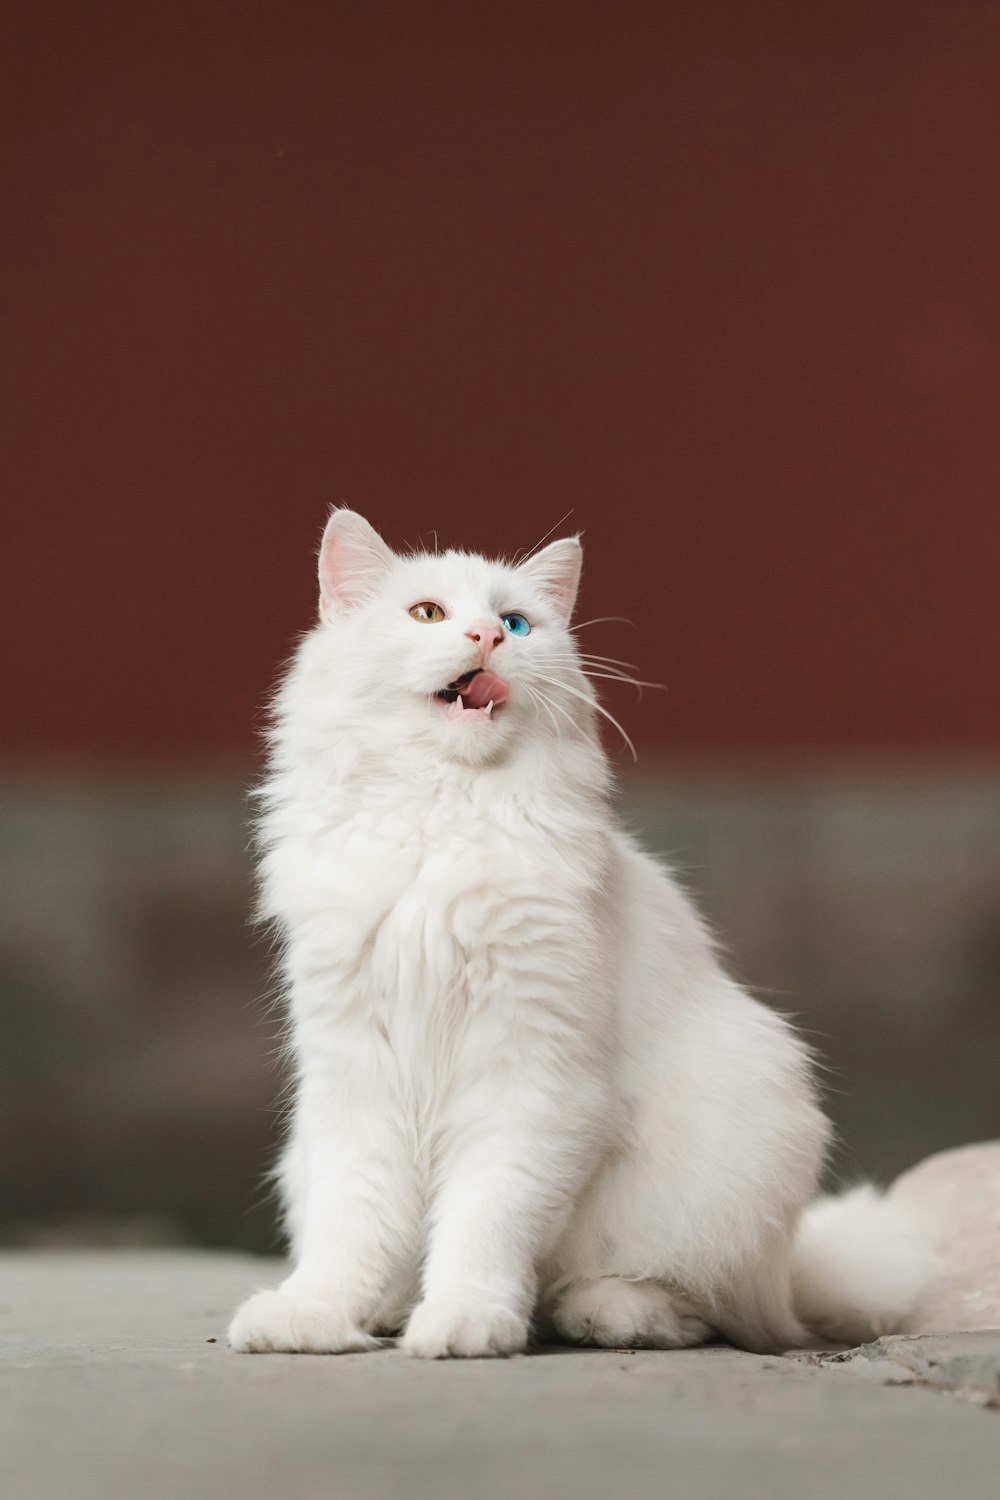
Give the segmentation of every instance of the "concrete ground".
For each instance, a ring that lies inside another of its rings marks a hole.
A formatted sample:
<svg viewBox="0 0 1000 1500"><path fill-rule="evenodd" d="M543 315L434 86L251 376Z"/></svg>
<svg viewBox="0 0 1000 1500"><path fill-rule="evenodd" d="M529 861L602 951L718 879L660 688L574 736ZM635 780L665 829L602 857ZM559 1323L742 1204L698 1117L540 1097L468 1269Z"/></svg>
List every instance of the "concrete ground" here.
<svg viewBox="0 0 1000 1500"><path fill-rule="evenodd" d="M248 1290L277 1276L277 1264L229 1255L179 1251L0 1255L0 1488L5 1500L193 1500L198 1497L280 1500L490 1500L677 1496L692 1500L734 1496L800 1500L805 1496L916 1500L924 1496L987 1497L1000 1492L1000 1332L886 1340L840 1356L759 1357L720 1347L678 1352L624 1352L551 1349L507 1361L418 1363L388 1348L379 1353L336 1357L232 1355L223 1335L230 1310Z"/></svg>

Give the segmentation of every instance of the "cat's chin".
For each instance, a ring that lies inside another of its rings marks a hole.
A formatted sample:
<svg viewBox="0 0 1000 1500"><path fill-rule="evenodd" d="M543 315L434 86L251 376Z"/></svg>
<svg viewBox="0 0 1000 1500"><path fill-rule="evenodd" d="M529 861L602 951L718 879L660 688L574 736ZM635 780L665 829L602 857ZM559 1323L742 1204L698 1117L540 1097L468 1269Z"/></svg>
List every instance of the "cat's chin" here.
<svg viewBox="0 0 1000 1500"><path fill-rule="evenodd" d="M463 706L460 699L450 704L435 698L430 702L430 716L437 726L435 737L445 758L471 766L487 764L510 751L510 726L506 721L510 710L497 704L480 708Z"/></svg>

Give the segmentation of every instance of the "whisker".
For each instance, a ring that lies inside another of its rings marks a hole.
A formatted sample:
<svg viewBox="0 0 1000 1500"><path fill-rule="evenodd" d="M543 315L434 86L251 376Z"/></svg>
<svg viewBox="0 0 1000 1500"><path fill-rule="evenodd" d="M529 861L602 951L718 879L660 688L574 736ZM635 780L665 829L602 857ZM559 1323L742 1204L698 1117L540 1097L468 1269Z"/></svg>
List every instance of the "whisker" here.
<svg viewBox="0 0 1000 1500"><path fill-rule="evenodd" d="M617 667L637 669L634 664L618 662L614 659L592 656L585 653L577 653L576 661L586 677L600 677L633 685L640 688L647 687L665 690L665 684L635 678L630 671L616 670ZM538 665L544 670L559 671L565 664L562 658L543 656Z"/></svg>
<svg viewBox="0 0 1000 1500"><path fill-rule="evenodd" d="M638 668L628 668L614 664L593 661L585 657L579 657L578 663L591 667L596 671L605 671L618 675L632 676L633 671Z"/></svg>
<svg viewBox="0 0 1000 1500"><path fill-rule="evenodd" d="M600 678L634 686L640 689L647 688L666 690L664 684L638 679L622 674L605 672L584 668L584 675L589 678Z"/></svg>
<svg viewBox="0 0 1000 1500"><path fill-rule="evenodd" d="M638 686L662 687L664 685L635 678L631 672L621 671L603 664L592 665L586 657L578 657L574 663L585 676L604 677L610 680L618 681ZM550 659L543 657L538 663L539 669L559 672L565 668L566 662L562 659Z"/></svg>
<svg viewBox="0 0 1000 1500"><path fill-rule="evenodd" d="M641 681L634 676L634 672L609 665L584 662L580 664L580 669L587 675L605 675L625 681Z"/></svg>
<svg viewBox="0 0 1000 1500"><path fill-rule="evenodd" d="M540 690L536 689L538 695L544 706L548 708L550 712L553 709L560 714L567 722L575 733L580 733L580 726L567 709L544 694Z"/></svg>
<svg viewBox="0 0 1000 1500"><path fill-rule="evenodd" d="M545 695L539 692L542 702L562 714L574 731L579 731L579 726L568 711L562 706L550 699L546 699Z"/></svg>
<svg viewBox="0 0 1000 1500"><path fill-rule="evenodd" d="M533 718L537 721L539 716L538 711L538 702L537 697L526 683L523 685L533 701L535 710Z"/></svg>
<svg viewBox="0 0 1000 1500"><path fill-rule="evenodd" d="M575 507L571 507L570 511L557 521L533 547L526 551L518 549L511 561L511 566L516 567L527 561L548 539L573 513Z"/></svg>
<svg viewBox="0 0 1000 1500"><path fill-rule="evenodd" d="M573 626L569 627L572 633L588 626L600 623L623 623L634 628L635 622L625 617L609 617L596 617L588 621L580 622Z"/></svg>
<svg viewBox="0 0 1000 1500"><path fill-rule="evenodd" d="M637 664L632 663L619 659L609 657L594 653L578 652L579 660L582 660L620 667L630 670L638 670Z"/></svg>
<svg viewBox="0 0 1000 1500"><path fill-rule="evenodd" d="M524 685L532 698L536 704L536 712L535 716L537 720L537 706L539 702L548 714L556 732L557 738L561 743L561 731L558 722L553 715L551 707L544 695L534 689L526 683Z"/></svg>
<svg viewBox="0 0 1000 1500"><path fill-rule="evenodd" d="M633 742L619 722L599 702L596 698L590 696L562 681L546 677L541 673L542 679L584 701L595 711L603 716L619 733L632 754L633 760L637 761L638 757Z"/></svg>

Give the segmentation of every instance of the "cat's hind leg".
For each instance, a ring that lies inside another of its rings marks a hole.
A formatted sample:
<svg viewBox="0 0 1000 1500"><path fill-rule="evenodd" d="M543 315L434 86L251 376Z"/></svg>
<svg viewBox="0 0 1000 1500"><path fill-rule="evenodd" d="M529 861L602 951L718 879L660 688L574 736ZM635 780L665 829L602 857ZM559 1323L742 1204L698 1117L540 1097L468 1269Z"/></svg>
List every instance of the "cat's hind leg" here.
<svg viewBox="0 0 1000 1500"><path fill-rule="evenodd" d="M549 1311L550 1320L560 1336L571 1342L602 1347L683 1348L701 1343L711 1336L711 1327L682 1295L653 1280L632 1280L613 1275L577 1281L557 1295Z"/></svg>

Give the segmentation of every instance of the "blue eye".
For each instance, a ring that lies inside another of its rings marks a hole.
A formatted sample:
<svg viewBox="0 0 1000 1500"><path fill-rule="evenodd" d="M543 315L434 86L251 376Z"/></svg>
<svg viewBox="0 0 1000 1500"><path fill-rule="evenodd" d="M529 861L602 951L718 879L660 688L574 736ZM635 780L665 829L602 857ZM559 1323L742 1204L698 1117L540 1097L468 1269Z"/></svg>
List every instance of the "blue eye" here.
<svg viewBox="0 0 1000 1500"><path fill-rule="evenodd" d="M509 613L501 616L501 622L505 630L514 635L524 636L530 633L531 627L528 621L523 615L516 613Z"/></svg>

